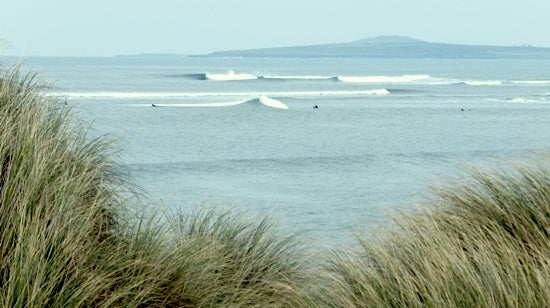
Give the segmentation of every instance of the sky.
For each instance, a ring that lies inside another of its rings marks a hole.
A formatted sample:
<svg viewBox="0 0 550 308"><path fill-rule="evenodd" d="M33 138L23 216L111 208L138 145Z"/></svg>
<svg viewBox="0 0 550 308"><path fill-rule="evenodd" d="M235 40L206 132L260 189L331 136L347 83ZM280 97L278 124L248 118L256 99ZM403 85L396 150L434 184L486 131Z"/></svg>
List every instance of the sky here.
<svg viewBox="0 0 550 308"><path fill-rule="evenodd" d="M149 53L199 54L225 50L304 45L345 42L383 35L402 35L433 42L513 46L525 44L542 47L550 47L550 0L0 0L0 54L22 56L106 56Z"/></svg>

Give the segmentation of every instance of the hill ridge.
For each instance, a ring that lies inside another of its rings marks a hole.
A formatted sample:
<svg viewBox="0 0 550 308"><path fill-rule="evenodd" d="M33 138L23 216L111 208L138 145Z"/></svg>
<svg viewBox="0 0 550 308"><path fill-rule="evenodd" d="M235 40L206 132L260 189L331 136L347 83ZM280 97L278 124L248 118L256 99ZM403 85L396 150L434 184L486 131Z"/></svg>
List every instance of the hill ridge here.
<svg viewBox="0 0 550 308"><path fill-rule="evenodd" d="M329 58L333 57L350 58L467 58L476 59L509 58L550 59L550 48L534 47L529 45L513 46L473 45L429 42L405 36L391 35L362 39L346 43L338 43L298 46L221 51L203 55L194 55L200 57L232 57L255 58L261 57L272 58Z"/></svg>

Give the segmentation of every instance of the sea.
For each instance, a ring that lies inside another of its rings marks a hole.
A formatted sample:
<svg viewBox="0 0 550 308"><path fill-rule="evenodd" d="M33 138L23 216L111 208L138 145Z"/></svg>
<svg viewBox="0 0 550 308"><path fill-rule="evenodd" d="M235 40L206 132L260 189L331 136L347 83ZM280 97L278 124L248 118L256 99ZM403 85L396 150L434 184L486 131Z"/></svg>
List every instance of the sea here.
<svg viewBox="0 0 550 308"><path fill-rule="evenodd" d="M350 230L368 233L388 224L396 212L412 212L433 197L434 188L453 185L454 181L468 181L468 171L483 168L507 168L511 161L539 155L550 147L550 60L522 59L395 59L347 58L285 59L263 58L220 58L143 55L99 58L54 57L3 58L4 63L21 61L25 70L36 72L39 79L49 84L48 95L74 108L79 118L90 124L90 136L108 135L119 150L121 167L144 192L153 207L190 212L202 207L229 207L254 220L267 215L276 217L280 230L303 233L312 244L320 247L350 240Z"/></svg>

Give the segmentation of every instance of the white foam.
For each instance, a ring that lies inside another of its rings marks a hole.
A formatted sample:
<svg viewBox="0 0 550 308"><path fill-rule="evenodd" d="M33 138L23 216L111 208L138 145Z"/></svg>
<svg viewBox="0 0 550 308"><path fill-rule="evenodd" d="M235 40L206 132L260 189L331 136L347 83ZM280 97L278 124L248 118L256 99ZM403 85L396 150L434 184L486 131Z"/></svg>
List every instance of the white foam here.
<svg viewBox="0 0 550 308"><path fill-rule="evenodd" d="M156 107L225 107L239 105L244 103L248 101L249 100L245 100L241 101L228 102L210 103L188 103L166 104L155 104ZM140 106L151 106L147 104L148 105L137 105Z"/></svg>
<svg viewBox="0 0 550 308"><path fill-rule="evenodd" d="M549 104L550 102L549 100L543 99L528 99L520 97L518 97L510 100L509 101L513 103L519 103L542 104Z"/></svg>
<svg viewBox="0 0 550 308"><path fill-rule="evenodd" d="M363 83L408 83L430 79L432 77L429 75L403 75L401 76L338 76L337 79L342 82Z"/></svg>
<svg viewBox="0 0 550 308"><path fill-rule="evenodd" d="M221 81L232 81L247 80L251 80L258 79L258 77L254 75L250 74L243 73L241 74L235 74L234 71L230 71L226 74L205 74L206 79Z"/></svg>
<svg viewBox="0 0 550 308"><path fill-rule="evenodd" d="M345 96L368 95L387 95L391 93L386 89L374 89L372 90L366 90L344 91L330 91L308 92L301 92L305 96ZM301 96L300 92L296 92L296 96Z"/></svg>
<svg viewBox="0 0 550 308"><path fill-rule="evenodd" d="M516 84L550 84L550 80L518 80L514 81L511 81L511 83Z"/></svg>
<svg viewBox="0 0 550 308"><path fill-rule="evenodd" d="M501 99L495 98L488 98L484 100L487 101L501 103L507 103L528 104L550 104L550 100L548 100L544 98L532 99L534 98L514 97L516 98L499 98Z"/></svg>
<svg viewBox="0 0 550 308"><path fill-rule="evenodd" d="M97 98L132 99L167 99L193 97L258 97L264 95L272 97L299 97L322 96L346 96L369 95L386 95L391 94L387 89L383 89L360 90L304 91L291 91L269 92L50 92L48 96L92 99Z"/></svg>
<svg viewBox="0 0 550 308"><path fill-rule="evenodd" d="M154 107L188 107L192 108L197 107L226 107L240 105L246 103L253 103L255 104L260 103L265 106L280 109L289 109L287 105L279 101L264 95L263 95L256 99L252 99L236 101L226 102L202 103L188 103L158 104L154 104ZM150 107L152 104L134 104L128 106Z"/></svg>
<svg viewBox="0 0 550 308"><path fill-rule="evenodd" d="M391 93L386 89L374 89L370 90L338 90L316 91L304 91L282 92L273 92L264 95L272 96L295 97L300 97L323 96L349 96L372 95L387 95Z"/></svg>
<svg viewBox="0 0 550 308"><path fill-rule="evenodd" d="M281 75L283 76L273 75L265 75L260 78L267 79L271 79L292 80L326 80L336 78L332 76L318 76L312 75L314 76L300 75L291 75L287 76Z"/></svg>
<svg viewBox="0 0 550 308"><path fill-rule="evenodd" d="M264 95L259 97L259 102L266 106L281 109L288 109L288 106L277 100L271 98L267 96Z"/></svg>
<svg viewBox="0 0 550 308"><path fill-rule="evenodd" d="M489 86L502 85L502 82L498 80L472 80L468 81L465 81L464 84L474 86Z"/></svg>
<svg viewBox="0 0 550 308"><path fill-rule="evenodd" d="M463 81L459 79L449 78L439 78L433 77L429 79L428 85L451 85L456 84L463 83Z"/></svg>

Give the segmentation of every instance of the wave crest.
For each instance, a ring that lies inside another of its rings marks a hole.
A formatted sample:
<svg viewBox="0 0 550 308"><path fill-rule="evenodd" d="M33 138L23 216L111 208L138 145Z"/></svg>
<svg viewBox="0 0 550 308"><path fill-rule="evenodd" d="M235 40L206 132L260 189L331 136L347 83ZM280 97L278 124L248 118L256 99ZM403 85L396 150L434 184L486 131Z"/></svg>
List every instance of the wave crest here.
<svg viewBox="0 0 550 308"><path fill-rule="evenodd" d="M274 108L283 109L288 109L288 106L279 101L264 95L263 95L258 98L258 99L260 103L266 106Z"/></svg>
<svg viewBox="0 0 550 308"><path fill-rule="evenodd" d="M332 96L386 95L391 94L389 90L384 88L380 89L360 90L337 90L315 91L296 91L264 92L52 92L47 95L57 97L63 97L97 99L113 98L116 99L168 99L190 97L259 97L263 95L269 96L288 97Z"/></svg>
<svg viewBox="0 0 550 308"><path fill-rule="evenodd" d="M232 71L232 70L225 74L215 74L209 73L205 74L205 78L210 80L225 81L234 81L251 80L258 79L258 77L254 75L245 73L237 74Z"/></svg>
<svg viewBox="0 0 550 308"><path fill-rule="evenodd" d="M516 81L511 81L512 84L522 84L533 85L550 84L550 80L514 80Z"/></svg>
<svg viewBox="0 0 550 308"><path fill-rule="evenodd" d="M507 101L514 103L533 104L546 104L550 103L550 101L544 98L540 99L526 98L521 97L517 97L515 98L507 99Z"/></svg>
<svg viewBox="0 0 550 308"><path fill-rule="evenodd" d="M432 77L429 75L402 75L400 76L338 76L337 80L344 82L359 83L408 83L430 79Z"/></svg>
<svg viewBox="0 0 550 308"><path fill-rule="evenodd" d="M489 86L502 85L502 81L496 80L473 80L469 81L465 81L464 84L472 86Z"/></svg>
<svg viewBox="0 0 550 308"><path fill-rule="evenodd" d="M287 105L286 105L280 101L264 95L253 99L225 102L203 103L182 103L160 104L146 104L130 105L133 106L138 106L147 107L151 106L156 107L175 107L186 108L209 107L226 107L239 105L244 104L260 104L269 107L279 109L289 109Z"/></svg>
<svg viewBox="0 0 550 308"><path fill-rule="evenodd" d="M269 79L278 80L334 80L338 77L330 76L308 75L264 75L259 77L259 79L264 79L271 80Z"/></svg>

